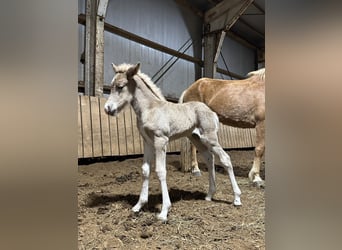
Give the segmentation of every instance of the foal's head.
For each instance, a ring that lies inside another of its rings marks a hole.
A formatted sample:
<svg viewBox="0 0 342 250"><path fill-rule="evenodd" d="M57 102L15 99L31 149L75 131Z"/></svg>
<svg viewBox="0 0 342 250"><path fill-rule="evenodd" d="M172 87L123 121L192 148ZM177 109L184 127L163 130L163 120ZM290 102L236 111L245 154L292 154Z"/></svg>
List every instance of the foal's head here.
<svg viewBox="0 0 342 250"><path fill-rule="evenodd" d="M105 112L109 115L113 115L114 116L118 114L124 107L132 101L134 89L136 84L133 79L133 76L138 73L140 67L140 63L134 65L122 64L118 66L114 64L112 64L115 74L111 83L111 92L109 97L104 107Z"/></svg>

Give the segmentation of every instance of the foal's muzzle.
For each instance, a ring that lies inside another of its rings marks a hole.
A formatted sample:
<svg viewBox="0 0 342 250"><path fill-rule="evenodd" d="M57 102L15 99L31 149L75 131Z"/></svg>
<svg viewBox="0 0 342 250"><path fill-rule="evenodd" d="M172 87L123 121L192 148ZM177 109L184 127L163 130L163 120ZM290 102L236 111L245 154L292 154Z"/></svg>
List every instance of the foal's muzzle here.
<svg viewBox="0 0 342 250"><path fill-rule="evenodd" d="M107 115L115 116L117 113L117 108L113 106L115 105L106 103L104 107L104 110Z"/></svg>

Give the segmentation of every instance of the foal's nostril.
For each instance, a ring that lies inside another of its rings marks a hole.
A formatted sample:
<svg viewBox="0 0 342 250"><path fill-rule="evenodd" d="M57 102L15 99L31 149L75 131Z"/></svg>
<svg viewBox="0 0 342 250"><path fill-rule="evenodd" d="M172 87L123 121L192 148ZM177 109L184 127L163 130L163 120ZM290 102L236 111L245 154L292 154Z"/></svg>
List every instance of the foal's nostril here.
<svg viewBox="0 0 342 250"><path fill-rule="evenodd" d="M111 102L107 103L104 106L104 110L107 115L115 116L117 112L117 107L115 103L109 103Z"/></svg>
<svg viewBox="0 0 342 250"><path fill-rule="evenodd" d="M114 115L115 111L115 108L110 104L108 104L104 106L104 110L107 115Z"/></svg>
<svg viewBox="0 0 342 250"><path fill-rule="evenodd" d="M108 114L110 113L110 109L109 105L105 105L104 108L105 113Z"/></svg>

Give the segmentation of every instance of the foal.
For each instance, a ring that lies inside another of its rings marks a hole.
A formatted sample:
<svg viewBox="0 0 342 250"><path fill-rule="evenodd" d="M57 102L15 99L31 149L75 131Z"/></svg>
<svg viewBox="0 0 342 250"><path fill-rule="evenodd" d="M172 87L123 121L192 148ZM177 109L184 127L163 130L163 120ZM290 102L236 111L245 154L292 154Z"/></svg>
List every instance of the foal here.
<svg viewBox="0 0 342 250"><path fill-rule="evenodd" d="M166 101L164 97L148 76L140 72L140 63L135 65L123 64L117 66L112 64L113 68L116 73L112 81L111 89L111 93L104 107L105 112L109 115L117 115L127 104L131 104L137 116L137 125L144 141L144 155L142 169L143 180L141 193L138 202L132 209L134 212L138 212L148 200L148 188L149 184L150 166L154 156L155 157L156 171L158 177L161 185L162 197L162 208L160 214L156 217L163 221L167 220L168 211L171 206L166 179L166 146L170 140L185 136L195 145L203 157L208 167L209 177L209 190L205 199L210 201L216 190L214 160L214 154L217 156L221 164L228 172L234 193L234 205L241 205L240 197L241 193L235 178L232 165L229 157L218 143L217 133L218 129L218 116L213 112L204 104L200 102L192 102L181 104L177 104Z"/></svg>

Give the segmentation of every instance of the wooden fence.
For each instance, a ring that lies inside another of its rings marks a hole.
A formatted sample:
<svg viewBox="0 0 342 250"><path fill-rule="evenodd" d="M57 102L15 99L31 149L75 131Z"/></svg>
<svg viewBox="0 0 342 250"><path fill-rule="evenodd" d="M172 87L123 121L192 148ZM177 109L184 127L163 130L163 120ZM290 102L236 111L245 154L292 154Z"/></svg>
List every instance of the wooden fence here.
<svg viewBox="0 0 342 250"><path fill-rule="evenodd" d="M136 125L136 117L134 112L130 106L126 108L116 117L109 116L105 114L103 109L106 99L104 98L88 96L78 96L78 158L104 157L107 156L119 156L143 154L143 142ZM255 144L255 129L240 129L220 124L219 135L219 141L223 148L240 148L253 147ZM180 152L182 145L180 138L169 143L167 150L169 152Z"/></svg>

